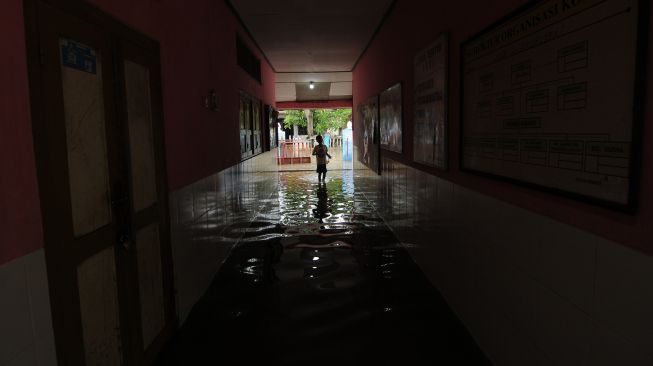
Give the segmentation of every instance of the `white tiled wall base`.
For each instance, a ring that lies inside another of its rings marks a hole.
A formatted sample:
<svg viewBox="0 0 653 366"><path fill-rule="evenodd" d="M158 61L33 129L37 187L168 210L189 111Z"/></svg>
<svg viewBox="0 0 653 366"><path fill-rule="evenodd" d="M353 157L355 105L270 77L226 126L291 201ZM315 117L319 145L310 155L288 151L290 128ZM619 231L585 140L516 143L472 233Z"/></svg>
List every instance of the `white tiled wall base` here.
<svg viewBox="0 0 653 366"><path fill-rule="evenodd" d="M443 294L496 365L588 365L653 365L653 258L591 234L524 209L519 208L385 158L383 162L383 175L366 189L366 193L398 237L409 249L415 260Z"/></svg>
<svg viewBox="0 0 653 366"><path fill-rule="evenodd" d="M0 366L37 365L56 365L56 358L49 297L44 250L40 249L32 253L0 266Z"/></svg>
<svg viewBox="0 0 653 366"><path fill-rule="evenodd" d="M250 222L259 214L260 202L277 189L277 180L278 176L276 172L254 173L260 170L259 164L269 161L255 157L176 191L170 194L172 245L177 312L180 324L185 321L192 308L206 291L231 249L239 240L238 230L229 229L232 224Z"/></svg>

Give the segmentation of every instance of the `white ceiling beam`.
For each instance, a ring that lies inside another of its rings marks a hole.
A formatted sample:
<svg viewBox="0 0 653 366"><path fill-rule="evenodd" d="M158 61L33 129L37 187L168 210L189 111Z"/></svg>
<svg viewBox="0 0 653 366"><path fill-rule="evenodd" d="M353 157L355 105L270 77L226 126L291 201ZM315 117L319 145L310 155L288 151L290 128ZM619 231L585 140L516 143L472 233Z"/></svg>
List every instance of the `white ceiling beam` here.
<svg viewBox="0 0 653 366"><path fill-rule="evenodd" d="M276 73L275 77L277 83L285 83L308 82L312 81L315 82L329 82L333 83L338 82L351 82L353 79L352 72L332 72L328 73Z"/></svg>
<svg viewBox="0 0 653 366"><path fill-rule="evenodd" d="M276 101L296 101L296 89L294 83L276 83L275 86Z"/></svg>

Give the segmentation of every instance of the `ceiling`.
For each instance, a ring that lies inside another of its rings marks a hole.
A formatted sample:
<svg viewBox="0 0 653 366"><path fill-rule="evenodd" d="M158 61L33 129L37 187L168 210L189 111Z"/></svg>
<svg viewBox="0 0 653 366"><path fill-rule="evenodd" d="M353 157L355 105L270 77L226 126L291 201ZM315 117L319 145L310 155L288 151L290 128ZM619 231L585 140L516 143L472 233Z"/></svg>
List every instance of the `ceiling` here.
<svg viewBox="0 0 653 366"><path fill-rule="evenodd" d="M236 11L277 72L317 72L350 71L365 48L391 5L392 0L316 0L229 0Z"/></svg>
<svg viewBox="0 0 653 366"><path fill-rule="evenodd" d="M315 101L338 100L344 100L351 99L352 95L352 72L334 72L332 73L276 73L276 101L282 102L287 101ZM315 89L309 89L309 83L314 81Z"/></svg>
<svg viewBox="0 0 653 366"><path fill-rule="evenodd" d="M351 71L381 23L393 0L296 0L228 0L277 73L277 101L312 101L342 99L351 99ZM307 86L310 80L317 84L312 91Z"/></svg>

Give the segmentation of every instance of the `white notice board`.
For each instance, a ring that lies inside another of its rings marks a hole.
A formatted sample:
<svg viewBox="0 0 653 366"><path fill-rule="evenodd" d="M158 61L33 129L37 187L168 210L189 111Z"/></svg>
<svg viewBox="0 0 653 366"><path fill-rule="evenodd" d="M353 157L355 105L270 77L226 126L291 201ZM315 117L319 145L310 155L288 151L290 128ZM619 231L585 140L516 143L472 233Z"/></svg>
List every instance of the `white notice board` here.
<svg viewBox="0 0 653 366"><path fill-rule="evenodd" d="M462 105L461 168L570 195L597 203L626 210L633 208L633 178L637 168L633 135L639 133L641 94L635 86L639 67L638 54L646 46L639 37L638 0L549 0L538 2L523 9L463 44L461 58Z"/></svg>

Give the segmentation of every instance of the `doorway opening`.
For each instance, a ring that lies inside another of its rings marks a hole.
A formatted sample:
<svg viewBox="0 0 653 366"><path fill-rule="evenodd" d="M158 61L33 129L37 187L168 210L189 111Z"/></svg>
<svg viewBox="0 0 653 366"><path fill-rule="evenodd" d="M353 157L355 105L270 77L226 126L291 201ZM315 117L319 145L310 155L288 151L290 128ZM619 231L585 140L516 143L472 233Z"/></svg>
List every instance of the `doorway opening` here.
<svg viewBox="0 0 653 366"><path fill-rule="evenodd" d="M277 127L276 135L277 140L275 149L271 149L266 158L269 162L263 166L270 170L279 171L316 171L316 158L313 154L313 149L318 145L317 137L322 135L323 143L327 148L330 158L327 165L328 170L345 170L354 168L353 136L352 123L352 108L338 108L336 109L292 109L280 110L276 123Z"/></svg>

